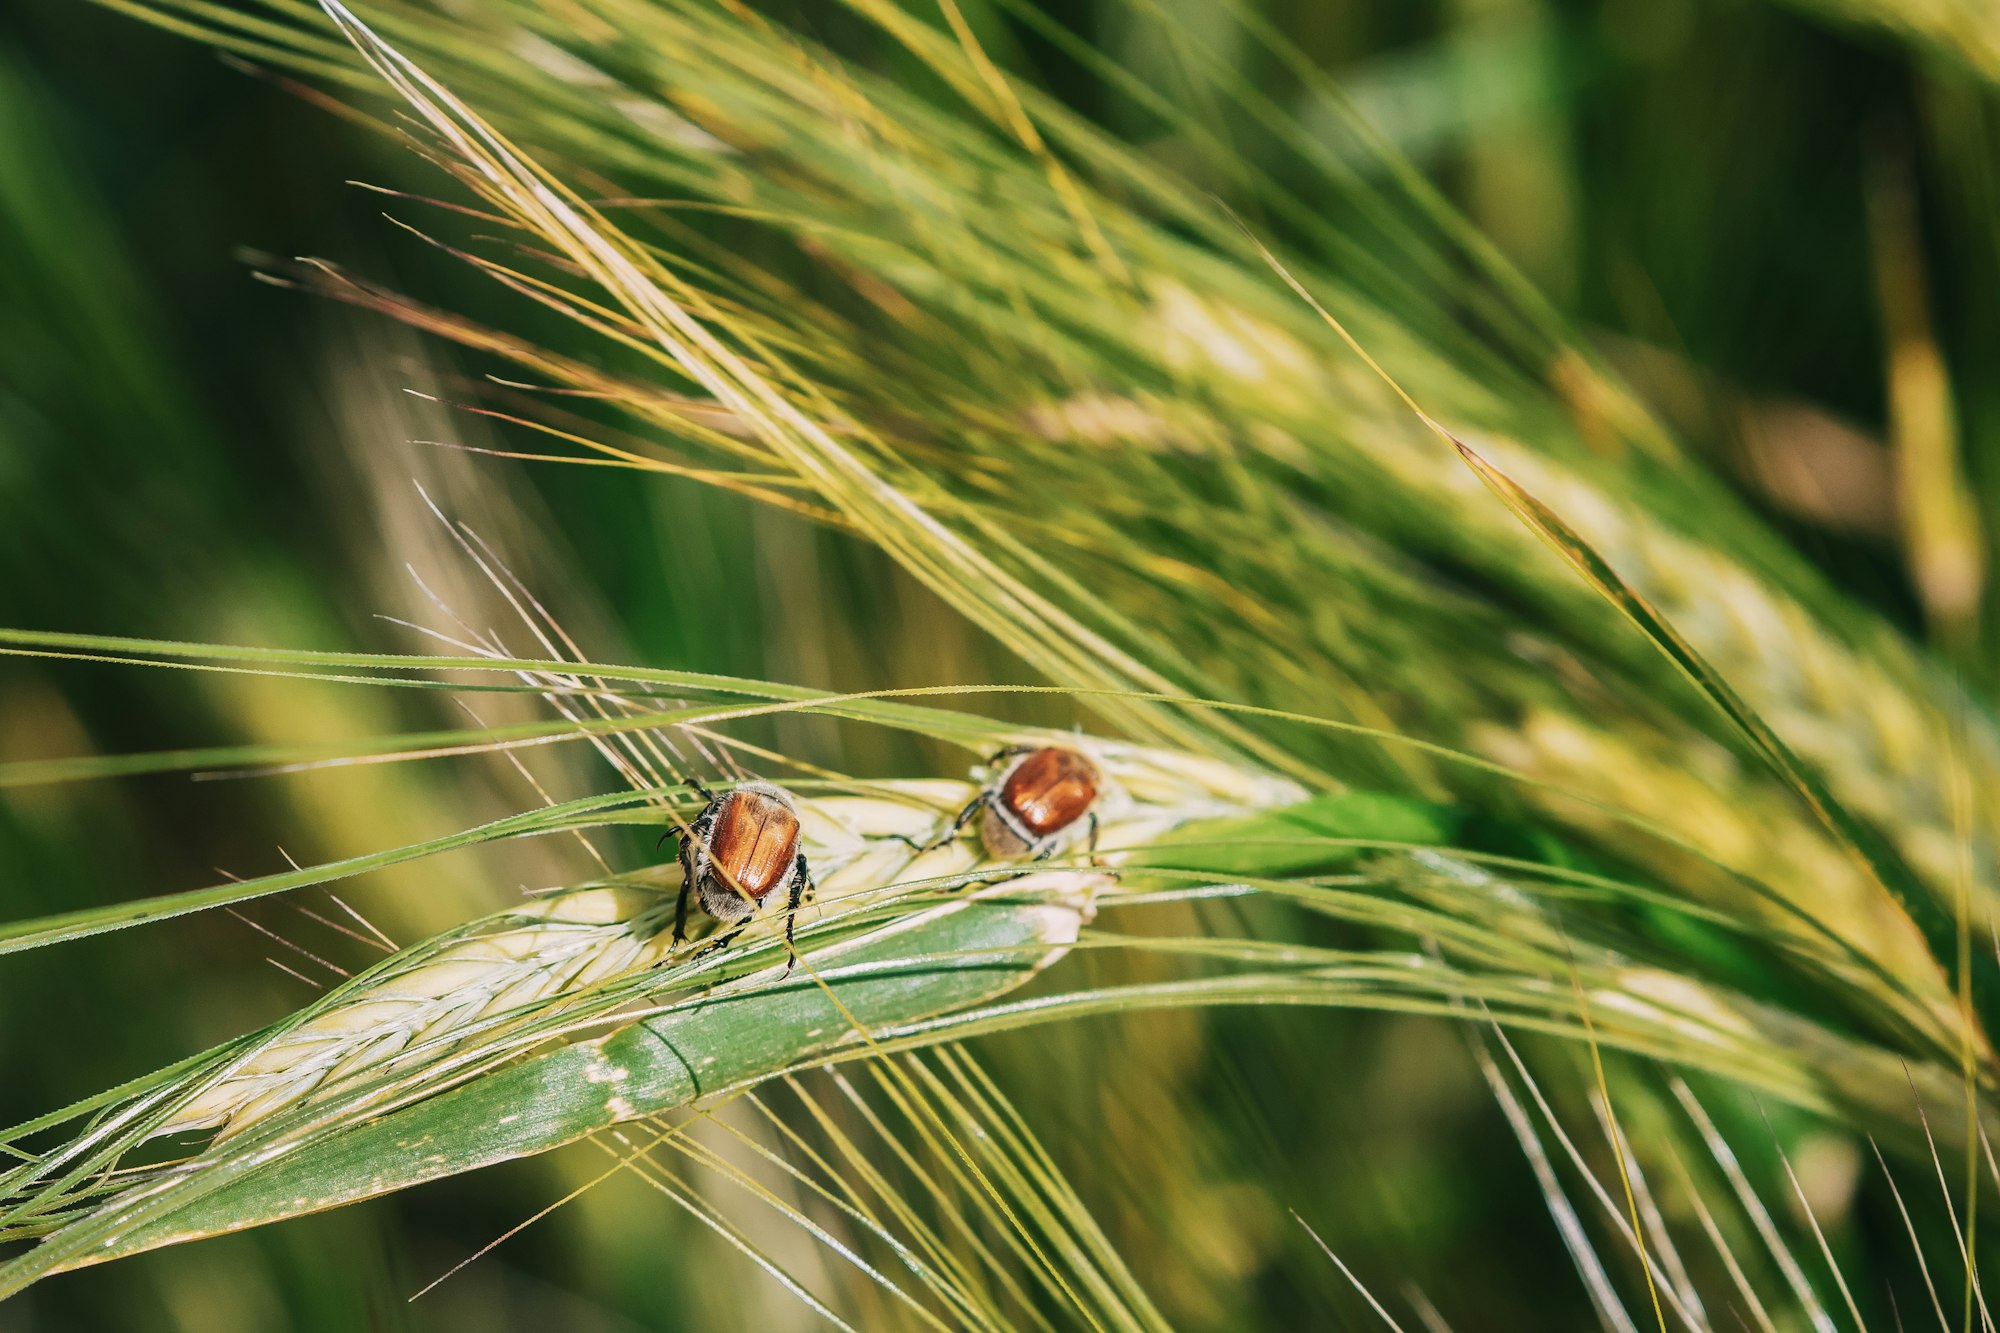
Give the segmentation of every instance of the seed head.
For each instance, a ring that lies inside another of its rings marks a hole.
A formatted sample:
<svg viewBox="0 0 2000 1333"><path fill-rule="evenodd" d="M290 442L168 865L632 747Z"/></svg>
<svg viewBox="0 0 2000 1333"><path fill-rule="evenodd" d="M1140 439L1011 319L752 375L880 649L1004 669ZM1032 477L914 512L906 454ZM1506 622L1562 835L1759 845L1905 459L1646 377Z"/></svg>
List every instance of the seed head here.
<svg viewBox="0 0 2000 1333"><path fill-rule="evenodd" d="M527 1016L544 1000L665 961L673 950L668 930L677 881L664 893L631 886L581 889L530 902L407 950L333 994L305 1020L277 1025L175 1111L158 1135L212 1129L224 1140L282 1109L403 1067L416 1068L506 1030L509 1015ZM801 848L818 871L820 911L853 897L935 878L949 885L1017 866L989 859L976 837L961 837L924 852L991 775L975 768L973 781L911 781L878 784L873 795L800 799ZM1012 739L1073 747L1093 761L1103 779L1095 807L1101 823L1099 865L1113 867L1146 841L1192 819L1237 814L1303 799L1295 784L1206 759L1079 736L1043 733ZM1096 872L1051 870L1011 882L1013 887L1087 897L1108 880Z"/></svg>

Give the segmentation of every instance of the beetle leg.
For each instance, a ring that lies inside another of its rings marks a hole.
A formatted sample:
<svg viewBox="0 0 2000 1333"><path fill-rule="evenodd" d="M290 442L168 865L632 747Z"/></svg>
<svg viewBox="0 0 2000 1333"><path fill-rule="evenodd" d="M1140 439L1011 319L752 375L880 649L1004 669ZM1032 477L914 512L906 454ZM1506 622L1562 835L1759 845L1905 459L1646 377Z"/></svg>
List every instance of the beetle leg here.
<svg viewBox="0 0 2000 1333"><path fill-rule="evenodd" d="M688 836L681 841L679 858L683 873L683 882L678 896L673 940L675 944L686 943L686 920L689 899L706 868L708 857L708 836L713 824L713 818L705 813L689 825Z"/></svg>
<svg viewBox="0 0 2000 1333"><path fill-rule="evenodd" d="M1036 747L1016 744L1005 747L988 758L986 766L990 768L998 766L1010 759L1032 753Z"/></svg>
<svg viewBox="0 0 2000 1333"><path fill-rule="evenodd" d="M687 841L683 840L677 850L677 856L683 876L677 899L672 943L677 946L686 942L686 927L689 900L694 888L694 882Z"/></svg>
<svg viewBox="0 0 2000 1333"><path fill-rule="evenodd" d="M804 854L797 854L789 887L784 936L784 940L788 955L785 974L789 976L798 959L795 943L795 929L798 912L805 898L815 888Z"/></svg>
<svg viewBox="0 0 2000 1333"><path fill-rule="evenodd" d="M1095 867L1099 864L1097 857L1100 828L1100 821L1097 812L1093 810L1088 816L1088 826L1087 849L1090 863Z"/></svg>
<svg viewBox="0 0 2000 1333"><path fill-rule="evenodd" d="M949 829L918 850L923 853L953 842L961 833L966 826L984 806L989 798L988 792L982 790L959 812Z"/></svg>
<svg viewBox="0 0 2000 1333"><path fill-rule="evenodd" d="M683 883L678 894L672 940L673 945L685 944L686 940L686 924L689 900L692 892L693 880L684 874Z"/></svg>
<svg viewBox="0 0 2000 1333"><path fill-rule="evenodd" d="M699 961L721 950L731 943L747 927L747 922L715 936L706 942L692 955L692 961Z"/></svg>
<svg viewBox="0 0 2000 1333"><path fill-rule="evenodd" d="M676 945L684 944L687 940L686 930L689 902L696 890L697 875L688 843L684 841L681 846L679 858L683 874L683 880L677 899L674 929L672 942Z"/></svg>
<svg viewBox="0 0 2000 1333"><path fill-rule="evenodd" d="M697 777L691 773L684 775L684 784L691 788L706 803L712 803L715 799L714 793Z"/></svg>

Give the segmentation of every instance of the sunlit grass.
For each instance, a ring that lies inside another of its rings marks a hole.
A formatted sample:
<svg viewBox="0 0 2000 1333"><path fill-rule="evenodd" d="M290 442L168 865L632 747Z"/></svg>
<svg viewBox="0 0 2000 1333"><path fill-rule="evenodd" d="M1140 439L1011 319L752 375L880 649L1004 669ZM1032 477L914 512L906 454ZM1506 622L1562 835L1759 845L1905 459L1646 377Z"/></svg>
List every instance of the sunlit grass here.
<svg viewBox="0 0 2000 1333"><path fill-rule="evenodd" d="M0 1236L37 1242L0 1271L6 1291L73 1265L356 1199L589 1136L825 1318L955 1327L1162 1327L1153 1275L1092 1217L1109 1184L1063 1172L958 1041L1092 1041L1180 1010L1344 1009L1459 1023L1603 1324L1722 1326L1724 1304L1761 1328L1865 1322L1852 1234L1822 1228L1813 1199L1852 1200L1795 1165L1766 1108L1874 1137L1902 1171L1935 1163L1942 1194L1896 1198L1928 1285L1941 1212L1973 1233L1996 1091L1988 1033L1996 819L1981 794L2000 773L1993 719L1933 658L1842 595L1655 421L1491 248L1351 114L1370 172L1301 131L1245 77L1212 68L1217 94L1288 142L1347 209L1330 216L1244 163L1228 209L1003 70L981 43L987 17L855 2L849 50L731 8L664 0L482 7L224 8L171 2L141 11L332 87L439 166L442 209L398 199L395 214L519 298L532 335L430 306L324 260L268 265L270 277L390 315L505 366L456 406L503 432L502 458L629 468L633 485L705 484L871 545L1123 741L1090 742L1209 787L1205 805L1133 782L1142 825L1093 867L963 892L1006 866L920 867L877 831L852 855L860 898L807 921L794 976L768 932L716 961L665 957L657 940L665 869L611 870L545 901L586 905L617 962L497 1004L513 974L434 995L454 1021L248 1114L203 1100L347 1007L471 942L510 939L506 965L545 971L539 911L510 910L413 945L266 1031L12 1133L21 1162L0 1178ZM7 632L8 653L445 696L524 695L550 720L0 766L8 789L163 773L417 764L589 744L626 784L329 864L7 922L0 951L39 949L488 843L685 821L684 770L788 762L731 734L737 724L804 715L916 734L978 758L1019 731L976 712L1025 690L838 693L585 659L488 549L459 537L546 655L431 631L462 653L416 657ZM802 1228L844 1279L818 1291L655 1150L669 1147ZM960 773L902 772L888 785L805 764L778 774L817 808L888 795L941 820L964 794ZM749 1135L702 1096L759 1086L755 1175L654 1117L686 1114ZM1188 109L1089 61L1220 164L1232 151ZM1984 60L1930 10L1867 5L1860 16ZM1928 1302L1971 1321L1978 1241ZM213 1129L229 1131L180 1164L148 1159L155 1131ZM1766 1134L1796 1211L1736 1165ZM1166 1161L1150 1189L1193 1196L1199 1165ZM678 1076L693 1054L723 1062L715 1083ZM1238 15L1283 62L1297 53Z"/></svg>

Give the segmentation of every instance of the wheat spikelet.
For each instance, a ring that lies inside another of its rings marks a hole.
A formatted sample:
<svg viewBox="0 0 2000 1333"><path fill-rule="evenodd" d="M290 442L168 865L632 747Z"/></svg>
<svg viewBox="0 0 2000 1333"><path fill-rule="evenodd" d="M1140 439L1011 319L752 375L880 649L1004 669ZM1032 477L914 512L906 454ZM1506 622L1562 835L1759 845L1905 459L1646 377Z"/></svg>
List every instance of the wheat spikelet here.
<svg viewBox="0 0 2000 1333"><path fill-rule="evenodd" d="M1528 395L1520 383L1484 382L1351 289L1329 302L1420 400L1587 535L1628 581L1652 600L1857 812L1879 823L1934 887L1954 883L1956 847L1938 738L1947 694L1906 644L1878 628L1850 635L1813 609L1811 592L1787 592L1760 575L1754 558L1679 532L1647 509L1610 502L1620 479L1637 495L1647 478L1602 472L1592 481L1552 457L1592 430L1581 414L1644 437L1652 429L1570 352L1553 362L1556 393ZM1573 620L1591 594L1571 586L1471 474L1424 433L1381 383L1283 296L1272 299L1239 269L1182 246L1116 198L1090 198L1090 211L1136 274L1132 285L1105 284L1090 264L1063 270L1091 300L1091 333L1117 349L1115 359L1066 343L1063 382L1083 387L1070 397L1016 402L1012 413L1028 438L1136 444L1136 451L1251 452L1384 507L1415 508L1430 516L1453 555L1520 579ZM920 299L930 285L976 300L960 273L1005 270L1026 227L1066 236L1069 222L1030 159L982 163L1006 179L1012 212L953 215L952 245L910 244L907 201L883 196L873 182L923 178L942 192L975 188L944 138L815 134L851 114L872 125L915 113L880 86L834 71L806 88L746 53L756 46L732 25L666 5L646 12L661 86L688 88L700 126L671 109L671 101L613 94L617 81L547 40L549 18L531 6L514 10L523 68L538 75L454 68L476 87L493 78L524 98L569 98L572 112L626 119L654 157L623 162L635 174L671 169L724 194L717 165L764 141L804 158L870 162L814 194L796 195L756 174L727 182L776 216L798 210L842 218L895 244L901 299ZM600 243L613 232L599 217L557 208L538 177L521 176L499 192L526 226L619 261L585 266L611 294L653 302L681 329L687 293L652 270L638 271ZM364 301L621 402L642 422L678 418L654 386L625 382L375 292ZM1921 34L1985 68L1994 30L1972 0L1931 0L1898 8L1870 0L1799 0ZM722 397L682 406L734 440L756 436L755 413ZM1983 718L1974 720L1969 762L1975 790L2000 779L2000 744ZM972 608L967 613L1037 652L1055 652L1064 636ZM1113 364L1160 372L1128 378L1201 390L1152 398L1119 393ZM1985 812L1975 830L1975 879L1989 886L2000 826ZM1337 661L1347 671L1396 670L1457 645L1429 640L1395 661ZM1751 777L1716 778L1728 798L1771 807ZM1505 699L1469 701L1502 727L1518 723ZM1049 674L1082 681L1093 666L1071 653ZM1613 751L1630 717L1607 724L1572 710L1579 724L1601 726ZM747 317L713 321L722 332L769 333ZM873 277L882 257L845 254L845 261ZM1106 645L1077 639L1085 658L1107 660ZM781 462L787 451L766 441L757 456ZM1484 665L1497 673L1505 654L1481 648ZM468 178L490 191L507 173ZM1036 287L1037 300L1076 296Z"/></svg>
<svg viewBox="0 0 2000 1333"><path fill-rule="evenodd" d="M1816 765L1849 808L1878 824L1945 900L1956 890L1965 838L1954 828L1950 800L1951 750L1940 704L1929 697L1933 686L1906 645L1877 630L1864 645L1849 645L1810 612L1740 563L1610 501L1602 492L1535 455L1516 449L1505 466L1584 534L1633 587L1662 610L1801 756ZM2000 748L1982 718L1970 715L1959 758L1982 789L2000 777ZM1990 824L1969 829L1982 912L1992 911L1994 834Z"/></svg>
<svg viewBox="0 0 2000 1333"><path fill-rule="evenodd" d="M664 892L629 886L584 888L530 902L398 955L301 1022L278 1025L172 1113L154 1134L215 1130L218 1142L318 1095L443 1058L470 1040L489 1040L546 1002L605 980L665 962L674 954L668 930L679 873L670 867ZM804 911L807 923L906 881L960 882L1013 866L987 857L970 835L920 853L979 788L973 782L911 781L876 784L880 795L800 798L801 848L819 872L819 899ZM1192 756L1092 738L1035 734L1017 738L1070 745L1089 755L1104 780L1098 801L1104 864L1117 864L1134 847L1190 820L1238 814L1300 800L1305 792L1289 782ZM1083 872L1038 875L1030 887L1091 889L1104 878Z"/></svg>
<svg viewBox="0 0 2000 1333"><path fill-rule="evenodd" d="M1908 643L1876 624L1849 634L1722 543L1685 534L1640 505L1621 502L1576 469L1506 433L1464 429L1466 441L1575 528L1612 567L1674 625L1798 754L1819 770L1844 804L1879 825L1943 899L1955 893L1965 839L1952 821L1946 716L1964 714L1960 755L1976 791L2000 782L2000 737L1972 704L1956 710L1947 685L1931 674ZM1176 287L1160 295L1157 308L1163 344L1178 367L1258 394L1263 413L1317 423L1337 414L1340 431L1254 432L1248 441L1288 466L1303 446L1335 466L1348 457L1364 458L1383 483L1419 499L1489 567L1566 574L1489 494L1481 480L1428 438L1389 391L1354 361L1317 361L1305 340L1228 302ZM1827 883L1841 900L1865 891L1816 827L1720 753L1682 732L1650 744L1635 720L1570 714L1558 725L1549 709L1529 705L1519 716L1475 728L1473 741L1496 760L1588 790L1606 783L1633 794L1632 808L1661 813L1706 845L1712 830L1727 848L1769 849L1775 831L1797 863L1759 852L1747 863L1817 897ZM1997 831L1990 811L1976 811L1970 833L1982 911L1992 912ZM1431 408L1444 413L1460 402L1478 420L1477 393L1448 373L1436 382L1420 351L1410 354ZM1715 820L1686 820L1681 802L1645 799L1649 783L1705 786ZM1582 608L1595 593L1551 581L1542 592Z"/></svg>
<svg viewBox="0 0 2000 1333"><path fill-rule="evenodd" d="M330 1008L294 1026L282 1027L177 1111L156 1132L162 1134L216 1128L218 1141L312 1095L393 1070L406 1050L421 1047L420 1059L434 1059L452 1049L448 1037L483 1020L525 1009L541 999L653 963L665 955L659 896L628 888L593 888L555 896L502 912L444 947L410 949L362 984L337 996Z"/></svg>

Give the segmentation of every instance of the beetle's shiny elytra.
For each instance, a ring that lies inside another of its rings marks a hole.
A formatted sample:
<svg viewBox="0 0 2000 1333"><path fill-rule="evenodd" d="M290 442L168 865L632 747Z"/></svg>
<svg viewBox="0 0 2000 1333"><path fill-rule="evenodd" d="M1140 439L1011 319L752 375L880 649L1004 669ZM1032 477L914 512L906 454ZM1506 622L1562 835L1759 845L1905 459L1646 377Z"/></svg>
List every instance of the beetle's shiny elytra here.
<svg viewBox="0 0 2000 1333"><path fill-rule="evenodd" d="M989 768L997 770L991 782L970 801L932 847L951 841L983 810L979 833L987 852L995 858L1028 857L1039 860L1053 855L1080 821L1088 824L1090 849L1095 850L1098 819L1094 809L1101 790L1097 769L1083 755L1067 748L1047 746L1004 750L989 761Z"/></svg>
<svg viewBox="0 0 2000 1333"><path fill-rule="evenodd" d="M1096 770L1076 751L1055 747L1041 747L1018 757L1004 772L987 802L987 812L981 826L981 840L994 856L1015 856L1027 852L1044 856L1054 839L1090 813L1098 792Z"/></svg>
<svg viewBox="0 0 2000 1333"><path fill-rule="evenodd" d="M788 877L797 854L800 827L798 817L786 801L763 792L740 789L719 797L707 844L709 873L698 882L704 907L719 919L730 920L746 915Z"/></svg>
<svg viewBox="0 0 2000 1333"><path fill-rule="evenodd" d="M790 794L770 783L750 782L718 795L699 788L708 799L703 812L691 823L678 851L684 878L676 914L674 941L684 940L688 899L692 893L710 915L725 923L742 922L751 916L762 902L782 886L787 889L786 941L790 942L799 905L812 886L809 869L800 848L801 824Z"/></svg>

